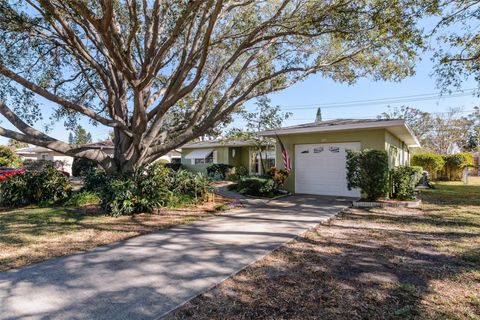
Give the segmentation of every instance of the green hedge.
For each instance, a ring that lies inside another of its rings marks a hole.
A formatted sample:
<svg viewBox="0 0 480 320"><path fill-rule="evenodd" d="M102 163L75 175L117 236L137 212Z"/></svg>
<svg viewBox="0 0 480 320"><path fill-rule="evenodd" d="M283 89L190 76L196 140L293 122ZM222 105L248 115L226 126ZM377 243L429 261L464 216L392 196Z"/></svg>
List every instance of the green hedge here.
<svg viewBox="0 0 480 320"><path fill-rule="evenodd" d="M445 161L441 155L430 152L425 153L420 153L412 155L410 162L412 166L417 166L421 167L428 172L431 178L435 178L438 171L442 169L445 163Z"/></svg>
<svg viewBox="0 0 480 320"><path fill-rule="evenodd" d="M394 168L390 171L391 187L391 197L396 199L403 200L411 200L415 199L415 187L419 182L422 176L423 168L416 166L399 166Z"/></svg>
<svg viewBox="0 0 480 320"><path fill-rule="evenodd" d="M349 191L353 188L360 188L366 199L370 201L374 201L380 198L387 196L389 187L389 175L388 156L386 151L380 150L364 150L362 151L349 151L347 154L347 180Z"/></svg>
<svg viewBox="0 0 480 320"><path fill-rule="evenodd" d="M444 166L440 174L440 179L445 180L453 181L457 180L457 181L462 179L463 171L465 167L471 166L475 163L472 155L468 153L458 153L451 155L443 155L444 162Z"/></svg>

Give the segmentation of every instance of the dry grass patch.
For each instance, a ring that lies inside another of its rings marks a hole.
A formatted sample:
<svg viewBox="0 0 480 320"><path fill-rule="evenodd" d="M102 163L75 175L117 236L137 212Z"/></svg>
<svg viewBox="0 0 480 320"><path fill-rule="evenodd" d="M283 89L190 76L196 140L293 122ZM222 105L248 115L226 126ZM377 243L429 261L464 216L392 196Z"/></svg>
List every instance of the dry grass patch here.
<svg viewBox="0 0 480 320"><path fill-rule="evenodd" d="M210 217L218 214L215 208L222 204L230 201L217 195L214 200L201 205L193 206L186 208L162 210L157 214L140 214L132 216L109 217L99 212L97 207L75 208L27 208L0 211L0 272L20 267L54 257L66 255L140 235L149 233L176 225Z"/></svg>
<svg viewBox="0 0 480 320"><path fill-rule="evenodd" d="M406 319L480 319L480 184L465 186L460 183L439 183L436 190L428 190L422 196L425 204L419 209L375 209L371 210L349 209L326 225L321 225L288 244L171 314L167 319Z"/></svg>

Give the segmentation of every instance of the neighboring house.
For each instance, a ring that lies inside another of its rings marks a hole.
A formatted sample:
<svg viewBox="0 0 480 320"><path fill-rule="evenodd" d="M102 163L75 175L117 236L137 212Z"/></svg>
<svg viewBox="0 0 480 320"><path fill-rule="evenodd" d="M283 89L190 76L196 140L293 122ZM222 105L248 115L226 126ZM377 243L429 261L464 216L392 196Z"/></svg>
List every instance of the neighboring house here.
<svg viewBox="0 0 480 320"><path fill-rule="evenodd" d="M261 157L265 165L261 165L259 153L255 151L253 143L248 141L234 140L212 140L185 144L182 148L182 158L181 163L190 170L198 172L206 172L206 168L210 165L219 163L231 165L235 167L246 167L251 175L259 175L263 173L263 168L268 169L275 165L275 149L273 146L262 152Z"/></svg>
<svg viewBox="0 0 480 320"><path fill-rule="evenodd" d="M73 158L43 147L29 147L27 148L21 148L16 150L16 153L24 160L31 160L35 161L40 160L46 160L54 162L56 169L67 172L71 175L72 173ZM92 149L98 149L113 157L114 151L114 146L111 140L107 140L84 145ZM181 150L175 149L164 155L157 160L162 159L166 160L169 162L179 162L181 157Z"/></svg>
<svg viewBox="0 0 480 320"><path fill-rule="evenodd" d="M288 152L292 163L292 169L286 183L285 188L292 193L360 197L360 190L348 190L346 178L346 154L348 150L374 149L387 151L389 158L390 167L401 165L408 165L410 160L410 149L420 146L419 142L403 120L386 120L382 119L360 120L339 119L337 120L325 121L310 123L264 132L260 135L274 138L278 135ZM276 164L278 168L284 169L281 149L277 140Z"/></svg>
<svg viewBox="0 0 480 320"><path fill-rule="evenodd" d="M73 157L67 156L46 148L42 147L28 147L26 148L21 148L16 150L16 152L20 157L23 160L39 161L40 160L52 161L56 169L72 174Z"/></svg>

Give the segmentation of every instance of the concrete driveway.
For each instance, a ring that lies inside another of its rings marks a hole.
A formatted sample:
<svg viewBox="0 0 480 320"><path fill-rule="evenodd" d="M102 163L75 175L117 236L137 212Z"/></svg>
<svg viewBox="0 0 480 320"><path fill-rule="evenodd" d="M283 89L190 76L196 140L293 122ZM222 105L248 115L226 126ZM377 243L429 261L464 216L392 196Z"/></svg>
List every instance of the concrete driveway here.
<svg viewBox="0 0 480 320"><path fill-rule="evenodd" d="M271 201L248 200L244 208L234 210L220 216L134 238L70 256L54 259L17 270L0 273L0 319L157 319L192 298L222 281L318 223L327 220L349 205L349 200L327 197L298 195Z"/></svg>

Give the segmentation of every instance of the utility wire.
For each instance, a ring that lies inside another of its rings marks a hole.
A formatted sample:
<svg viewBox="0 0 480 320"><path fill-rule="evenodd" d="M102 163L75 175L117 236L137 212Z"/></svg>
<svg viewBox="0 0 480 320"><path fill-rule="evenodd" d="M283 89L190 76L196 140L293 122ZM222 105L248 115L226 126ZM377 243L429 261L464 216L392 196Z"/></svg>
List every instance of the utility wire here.
<svg viewBox="0 0 480 320"><path fill-rule="evenodd" d="M345 107L360 106L393 103L409 102L453 98L471 95L475 92L476 88L467 89L452 91L452 94L447 96L443 96L439 93L429 93L412 95L383 98L374 99L358 100L340 102L322 103L309 104L297 105L279 105L283 109L306 109L319 107L324 108L332 108Z"/></svg>

